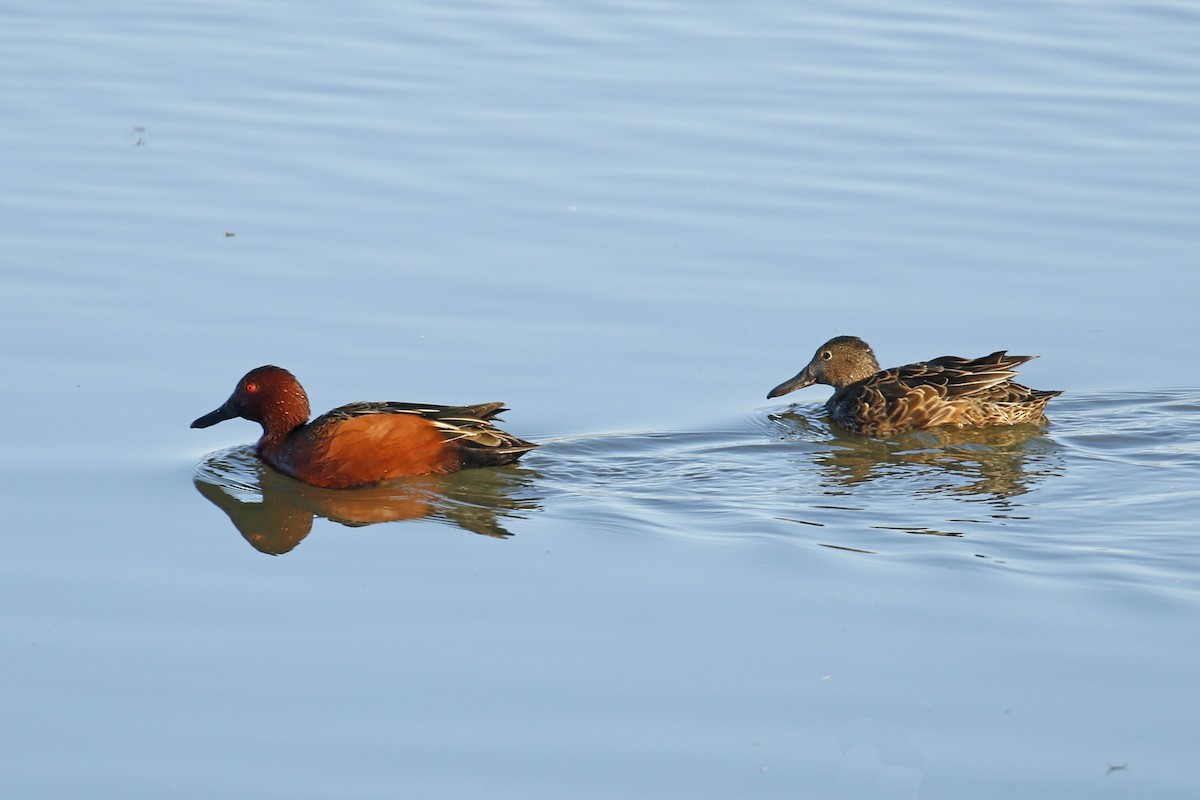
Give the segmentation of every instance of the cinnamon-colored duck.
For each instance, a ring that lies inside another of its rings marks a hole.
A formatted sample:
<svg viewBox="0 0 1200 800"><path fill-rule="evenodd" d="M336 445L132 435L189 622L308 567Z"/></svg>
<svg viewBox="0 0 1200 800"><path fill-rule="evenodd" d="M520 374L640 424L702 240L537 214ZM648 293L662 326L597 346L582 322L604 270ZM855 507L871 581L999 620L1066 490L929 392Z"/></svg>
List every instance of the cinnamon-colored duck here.
<svg viewBox="0 0 1200 800"><path fill-rule="evenodd" d="M239 382L229 399L220 407L190 423L192 428L204 428L237 416L261 424L263 432L256 449L259 458L278 471L314 486L337 489L364 486L404 476L451 473L467 468L497 466L512 463L537 446L495 428L491 421L506 408L498 402L466 406L425 405L396 402L360 402L343 405L309 422L310 409L307 395L298 380L284 368L268 365L251 370Z"/></svg>
<svg viewBox="0 0 1200 800"><path fill-rule="evenodd" d="M874 437L939 426L992 426L1045 421L1044 410L1048 401L1062 392L1031 389L1011 380L1016 374L1015 368L1036 356L1009 356L1004 350L976 359L947 356L882 371L868 343L855 336L838 336L820 346L805 369L770 391L770 399L819 382L834 387L834 393L825 404L832 422L849 431Z"/></svg>

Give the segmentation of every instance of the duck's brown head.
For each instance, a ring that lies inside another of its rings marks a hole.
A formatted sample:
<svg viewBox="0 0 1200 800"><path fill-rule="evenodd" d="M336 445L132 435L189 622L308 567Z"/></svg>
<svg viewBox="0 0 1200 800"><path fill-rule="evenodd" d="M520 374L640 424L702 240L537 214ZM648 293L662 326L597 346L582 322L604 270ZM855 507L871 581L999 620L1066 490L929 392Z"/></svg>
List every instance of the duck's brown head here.
<svg viewBox="0 0 1200 800"><path fill-rule="evenodd" d="M829 385L839 389L871 376L880 370L878 362L869 345L860 338L852 336L837 336L819 347L811 360L801 371L769 392L768 398L777 397L816 383Z"/></svg>
<svg viewBox="0 0 1200 800"><path fill-rule="evenodd" d="M229 398L222 406L192 422L191 428L206 428L219 422L237 417L260 423L266 435L286 433L307 422L310 412L308 399L304 390L296 378L288 371L277 366L267 365L252 370L242 378Z"/></svg>

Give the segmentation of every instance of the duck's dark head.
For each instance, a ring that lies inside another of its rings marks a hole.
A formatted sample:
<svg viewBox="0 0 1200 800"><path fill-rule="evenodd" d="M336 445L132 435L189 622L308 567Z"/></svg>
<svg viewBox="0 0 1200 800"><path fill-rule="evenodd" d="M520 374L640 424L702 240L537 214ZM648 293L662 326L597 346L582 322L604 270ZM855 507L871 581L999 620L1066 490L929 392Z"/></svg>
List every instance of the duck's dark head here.
<svg viewBox="0 0 1200 800"><path fill-rule="evenodd" d="M265 434L286 433L307 422L310 412L307 396L297 379L288 371L277 366L267 365L252 370L242 378L229 398L222 406L192 422L191 428L206 428L225 420L237 417L260 423L263 427Z"/></svg>

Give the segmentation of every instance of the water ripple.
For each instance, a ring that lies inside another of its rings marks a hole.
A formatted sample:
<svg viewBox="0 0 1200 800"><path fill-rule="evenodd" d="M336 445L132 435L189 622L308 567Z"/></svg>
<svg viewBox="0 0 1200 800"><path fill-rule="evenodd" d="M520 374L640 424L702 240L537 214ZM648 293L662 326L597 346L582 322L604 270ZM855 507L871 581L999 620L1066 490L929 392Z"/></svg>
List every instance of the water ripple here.
<svg viewBox="0 0 1200 800"><path fill-rule="evenodd" d="M916 432L882 440L853 436L831 429L818 406L794 406L778 412L761 411L712 429L580 437L549 442L536 458L551 512L555 497L568 496L584 504L571 513L598 512L615 527L726 541L767 538L832 547L852 552L980 559L1038 573L1088 572L1139 580L1165 575L1196 587L1194 519L1200 498L1200 404L1190 390L1168 392L1094 393L1056 399L1050 426ZM953 550L932 552L921 540L958 540Z"/></svg>

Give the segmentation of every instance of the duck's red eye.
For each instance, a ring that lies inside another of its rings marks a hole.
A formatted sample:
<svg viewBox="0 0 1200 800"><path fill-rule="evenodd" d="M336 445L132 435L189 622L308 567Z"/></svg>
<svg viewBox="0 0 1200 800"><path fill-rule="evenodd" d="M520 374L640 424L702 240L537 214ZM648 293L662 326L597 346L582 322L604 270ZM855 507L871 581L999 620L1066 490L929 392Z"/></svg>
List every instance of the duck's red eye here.
<svg viewBox="0 0 1200 800"><path fill-rule="evenodd" d="M246 392L251 393L256 393L259 388L257 384L248 382L244 387Z"/></svg>

